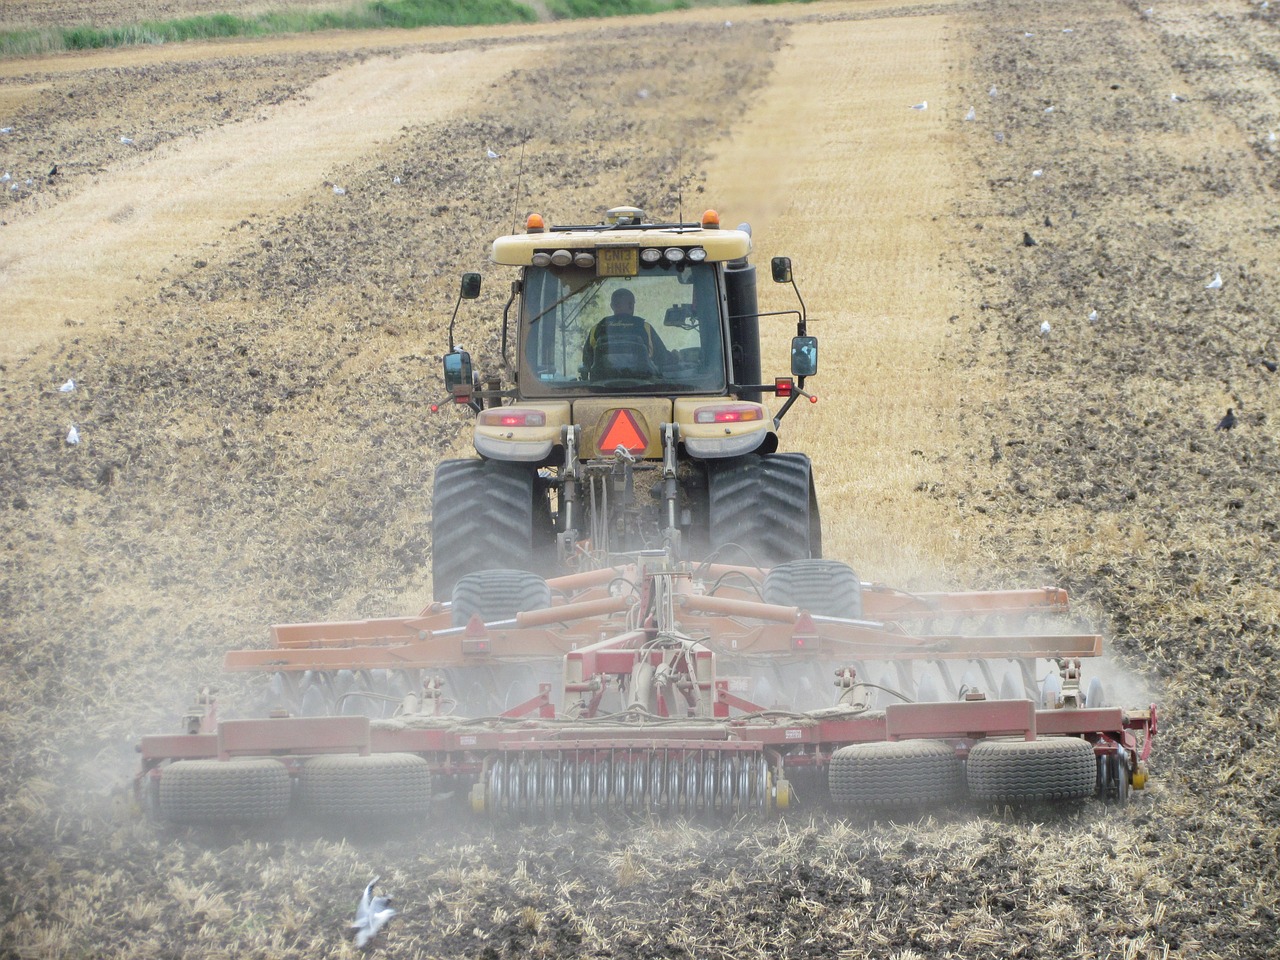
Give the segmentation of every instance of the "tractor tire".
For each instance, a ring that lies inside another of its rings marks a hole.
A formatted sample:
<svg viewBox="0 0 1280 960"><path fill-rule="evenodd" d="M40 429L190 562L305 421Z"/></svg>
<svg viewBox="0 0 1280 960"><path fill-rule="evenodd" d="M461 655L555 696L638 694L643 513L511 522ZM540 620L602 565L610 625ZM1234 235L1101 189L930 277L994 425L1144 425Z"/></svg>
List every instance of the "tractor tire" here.
<svg viewBox="0 0 1280 960"><path fill-rule="evenodd" d="M859 808L902 807L942 804L954 801L961 796L963 784L962 765L953 748L944 742L929 740L873 742L849 745L833 752L828 771L830 797L833 802Z"/></svg>
<svg viewBox="0 0 1280 960"><path fill-rule="evenodd" d="M851 567L839 561L819 559L805 559L786 562L770 569L763 580L763 598L766 603L788 606L796 606L816 616L856 619L862 618L862 601L861 582Z"/></svg>
<svg viewBox="0 0 1280 960"><path fill-rule="evenodd" d="M810 461L806 455L799 453L747 455L725 461L708 461L709 522L710 544L713 553L735 543L740 549L735 556L726 551L719 557L722 563L753 563L762 567L772 567L789 561L821 557L821 531Z"/></svg>
<svg viewBox="0 0 1280 960"><path fill-rule="evenodd" d="M1078 800L1093 796L1097 783L1097 766L1092 745L1085 739L1061 736L1029 741L1018 739L992 739L980 741L971 748L967 763L967 781L971 797L981 801L1012 804Z"/></svg>
<svg viewBox="0 0 1280 960"><path fill-rule="evenodd" d="M227 761L209 760L187 760L174 762L163 770L159 787L159 814L164 819L178 823L197 824L260 823L284 818L290 806L291 786L288 769L280 762L270 759L236 759Z"/></svg>
<svg viewBox="0 0 1280 960"><path fill-rule="evenodd" d="M426 760L416 754L386 753L366 756L340 754L316 756L305 762L299 780L299 804L302 812L315 817L365 821L374 825L383 819L419 816L429 811L432 797L431 772Z"/></svg>
<svg viewBox="0 0 1280 960"><path fill-rule="evenodd" d="M451 596L452 625L465 626L473 615L478 615L483 622L488 622L513 619L518 612L543 608L551 606L551 592L546 580L536 574L521 570L496 569L480 571L462 576L454 585Z"/></svg>
<svg viewBox="0 0 1280 960"><path fill-rule="evenodd" d="M536 470L526 465L487 460L446 460L439 465L434 477L432 531L433 592L436 600L449 600L454 584L463 577L480 570L497 569L533 570L541 558L537 544L550 535L550 524L545 519L545 495L537 481Z"/></svg>

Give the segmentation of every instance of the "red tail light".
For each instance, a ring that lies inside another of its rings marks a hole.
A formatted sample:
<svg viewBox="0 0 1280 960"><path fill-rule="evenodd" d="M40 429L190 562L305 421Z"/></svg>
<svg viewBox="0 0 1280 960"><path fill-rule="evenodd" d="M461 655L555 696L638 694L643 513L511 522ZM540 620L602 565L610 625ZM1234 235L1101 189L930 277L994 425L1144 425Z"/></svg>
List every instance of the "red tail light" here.
<svg viewBox="0 0 1280 960"><path fill-rule="evenodd" d="M763 412L762 408L753 404L730 404L698 408L695 412L694 417L695 422L699 424L730 423L759 421L763 419Z"/></svg>
<svg viewBox="0 0 1280 960"><path fill-rule="evenodd" d="M546 415L543 411L535 410L523 410L511 408L495 408L482 411L478 418L478 423L487 426L510 427L541 427L546 425Z"/></svg>

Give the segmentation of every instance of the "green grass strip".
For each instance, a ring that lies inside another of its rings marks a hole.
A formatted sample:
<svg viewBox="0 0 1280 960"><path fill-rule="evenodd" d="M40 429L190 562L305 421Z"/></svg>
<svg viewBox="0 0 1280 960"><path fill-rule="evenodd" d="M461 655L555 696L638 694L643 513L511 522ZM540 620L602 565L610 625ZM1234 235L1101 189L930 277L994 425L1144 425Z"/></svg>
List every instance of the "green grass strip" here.
<svg viewBox="0 0 1280 960"><path fill-rule="evenodd" d="M477 25L536 21L532 9L514 0L379 0L343 10L285 10L244 17L223 13L100 28L85 25L66 28L0 32L0 56L14 56L148 44L335 30Z"/></svg>
<svg viewBox="0 0 1280 960"><path fill-rule="evenodd" d="M571 19L650 14L674 10L690 9L690 0L546 0L546 8L554 19Z"/></svg>

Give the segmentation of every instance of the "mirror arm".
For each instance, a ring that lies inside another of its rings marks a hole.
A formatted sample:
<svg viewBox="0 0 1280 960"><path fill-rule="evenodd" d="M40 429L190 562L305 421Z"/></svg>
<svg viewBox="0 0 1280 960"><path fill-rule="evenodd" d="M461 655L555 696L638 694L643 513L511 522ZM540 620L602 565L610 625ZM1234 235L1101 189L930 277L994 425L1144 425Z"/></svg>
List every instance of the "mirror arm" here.
<svg viewBox="0 0 1280 960"><path fill-rule="evenodd" d="M800 304L799 317L797 324L797 336L805 336L807 329L807 317L805 305L794 279L791 279L791 285Z"/></svg>
<svg viewBox="0 0 1280 960"><path fill-rule="evenodd" d="M508 357L509 311L516 299L519 285L518 281L513 281L510 296L504 307L501 337L501 360L504 370L514 378L514 369Z"/></svg>
<svg viewBox="0 0 1280 960"><path fill-rule="evenodd" d="M460 293L455 303L455 307L448 326L448 353L454 352L455 345L454 338L454 326L456 319L463 297Z"/></svg>
<svg viewBox="0 0 1280 960"><path fill-rule="evenodd" d="M776 414L773 419L775 430L779 427L782 420L801 394L798 392L793 392Z"/></svg>

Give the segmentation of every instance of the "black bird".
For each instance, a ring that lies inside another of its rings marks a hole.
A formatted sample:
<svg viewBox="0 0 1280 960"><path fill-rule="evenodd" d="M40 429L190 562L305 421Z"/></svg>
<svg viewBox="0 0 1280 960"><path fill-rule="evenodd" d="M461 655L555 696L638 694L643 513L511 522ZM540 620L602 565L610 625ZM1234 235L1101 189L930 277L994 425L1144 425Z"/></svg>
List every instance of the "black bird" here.
<svg viewBox="0 0 1280 960"><path fill-rule="evenodd" d="M1226 414L1219 422L1215 428L1215 432L1222 431L1228 431L1232 429L1236 426L1237 421L1232 408L1228 408Z"/></svg>
<svg viewBox="0 0 1280 960"><path fill-rule="evenodd" d="M1028 232L1024 231L1023 242L1022 240L1024 246L1029 247L1037 245L1037 243Z"/></svg>
<svg viewBox="0 0 1280 960"><path fill-rule="evenodd" d="M1053 226L1051 219L1047 214L1043 221L1044 226L1050 228Z"/></svg>
<svg viewBox="0 0 1280 960"><path fill-rule="evenodd" d="M1269 372L1273 373L1277 372L1277 363L1273 361L1264 358L1259 360L1259 363L1266 368Z"/></svg>
<svg viewBox="0 0 1280 960"><path fill-rule="evenodd" d="M58 167L55 163L51 168L48 175L49 177L53 177L58 175Z"/></svg>

